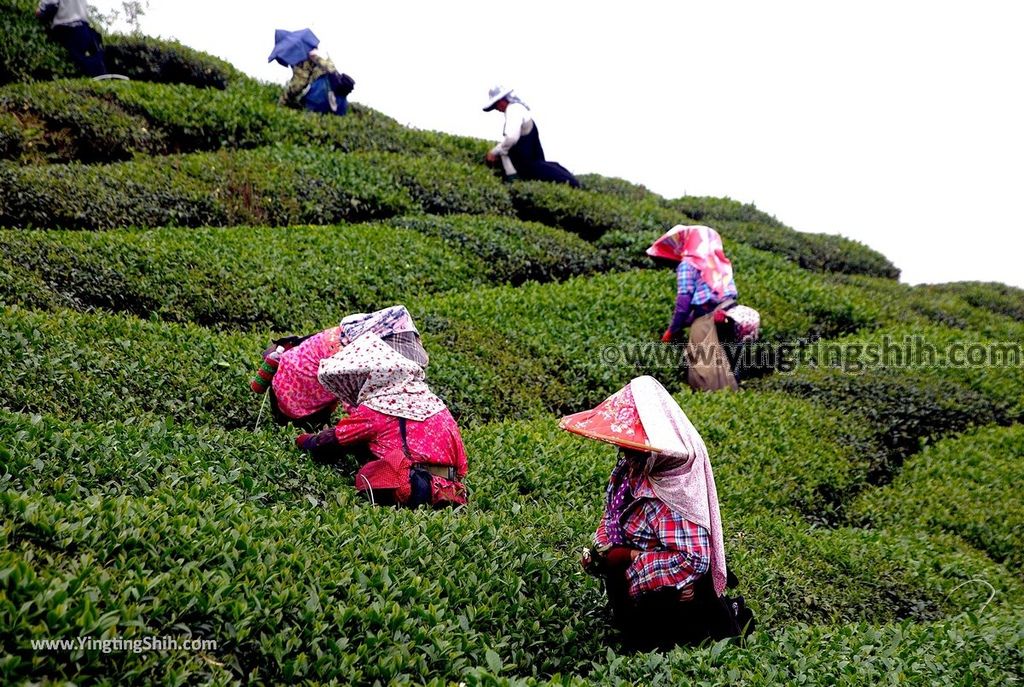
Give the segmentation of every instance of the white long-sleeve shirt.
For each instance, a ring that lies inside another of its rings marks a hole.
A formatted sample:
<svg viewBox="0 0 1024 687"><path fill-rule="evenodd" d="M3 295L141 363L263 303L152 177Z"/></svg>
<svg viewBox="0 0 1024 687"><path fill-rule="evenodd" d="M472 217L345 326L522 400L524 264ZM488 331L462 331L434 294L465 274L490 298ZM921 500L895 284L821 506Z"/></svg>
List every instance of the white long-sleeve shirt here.
<svg viewBox="0 0 1024 687"><path fill-rule="evenodd" d="M72 24L78 22L88 22L88 8L85 0L40 0L38 7L39 12L43 12L48 7L57 6L57 10L51 22L51 27L62 25Z"/></svg>
<svg viewBox="0 0 1024 687"><path fill-rule="evenodd" d="M508 157L508 152L519 140L521 136L529 134L533 130L534 124L532 117L528 108L521 103L509 103L505 111L505 123L503 131L504 138L493 147L491 151L495 156L500 156L505 173L511 175L517 172Z"/></svg>

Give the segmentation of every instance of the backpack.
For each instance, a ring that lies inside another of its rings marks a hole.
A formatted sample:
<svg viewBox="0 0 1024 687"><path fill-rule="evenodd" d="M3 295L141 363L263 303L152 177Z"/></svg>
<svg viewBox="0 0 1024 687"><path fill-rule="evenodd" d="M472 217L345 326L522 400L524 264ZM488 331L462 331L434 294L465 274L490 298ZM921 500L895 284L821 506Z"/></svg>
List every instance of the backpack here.
<svg viewBox="0 0 1024 687"><path fill-rule="evenodd" d="M355 82L349 75L337 72L328 73L329 84L332 92L339 97L346 97L351 93L354 88Z"/></svg>

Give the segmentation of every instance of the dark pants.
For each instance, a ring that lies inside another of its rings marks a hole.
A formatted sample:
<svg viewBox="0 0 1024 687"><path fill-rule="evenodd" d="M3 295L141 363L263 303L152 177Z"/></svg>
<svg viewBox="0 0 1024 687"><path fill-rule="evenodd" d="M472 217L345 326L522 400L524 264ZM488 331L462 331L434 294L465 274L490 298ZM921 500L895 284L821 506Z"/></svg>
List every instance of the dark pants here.
<svg viewBox="0 0 1024 687"><path fill-rule="evenodd" d="M715 594L710 575L704 575L695 582L693 599L680 602L677 589L667 588L645 594L636 600L628 596L624 575L606 577L606 584L615 622L628 648L641 651L670 648L680 644L697 644L706 639L718 640L741 635L741 629L725 600Z"/></svg>
<svg viewBox="0 0 1024 687"><path fill-rule="evenodd" d="M73 61L80 71L87 76L94 77L108 73L105 63L101 37L87 22L78 22L73 24L53 26L50 31L51 35L68 50Z"/></svg>
<svg viewBox="0 0 1024 687"><path fill-rule="evenodd" d="M538 129L535 122L531 133L520 137L519 141L509 150L509 158L521 179L545 181L557 183L566 183L575 188L580 186L578 180L567 170L558 163L546 161L540 141Z"/></svg>

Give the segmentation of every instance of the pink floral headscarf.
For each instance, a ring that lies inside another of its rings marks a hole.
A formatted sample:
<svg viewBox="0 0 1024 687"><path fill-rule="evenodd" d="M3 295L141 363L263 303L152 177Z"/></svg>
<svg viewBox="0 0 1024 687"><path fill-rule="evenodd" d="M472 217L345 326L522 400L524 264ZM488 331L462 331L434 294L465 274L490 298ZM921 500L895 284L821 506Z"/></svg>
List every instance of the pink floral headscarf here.
<svg viewBox="0 0 1024 687"><path fill-rule="evenodd" d="M444 402L431 392L425 381L424 371L419 365L393 350L373 332L366 332L334 355L320 362L318 376L319 383L351 406L364 405L383 414L420 421L427 419L445 408Z"/></svg>
<svg viewBox="0 0 1024 687"><path fill-rule="evenodd" d="M646 251L649 256L688 262L700 272L702 280L708 284L717 296L721 297L733 275L731 263L725 255L721 237L715 229L699 225L692 226L676 225L653 243Z"/></svg>

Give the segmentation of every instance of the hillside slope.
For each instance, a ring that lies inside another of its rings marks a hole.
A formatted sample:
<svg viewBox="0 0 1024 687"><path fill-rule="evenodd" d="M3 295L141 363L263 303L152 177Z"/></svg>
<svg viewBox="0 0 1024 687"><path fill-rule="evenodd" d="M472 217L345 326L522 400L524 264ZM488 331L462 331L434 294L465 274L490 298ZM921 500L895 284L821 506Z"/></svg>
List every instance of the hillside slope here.
<svg viewBox="0 0 1024 687"><path fill-rule="evenodd" d="M73 78L28 14L32 3L3 0L0 24L34 50L32 59L0 49L0 336L8 345L0 401L0 682L72 681L76 683L597 684L1016 684L1024 680L1021 477L1024 363L992 356L1024 338L1024 291L997 284L903 285L888 259L854 240L794 231L751 206L720 198L667 199L624 180L584 174L582 190L533 183L503 184L481 161L486 142L409 129L367 107L334 120L276 108L273 89L208 56L148 38L111 38L136 81L104 85ZM730 565L760 625L751 641L629 656L611 629L599 584L581 572L576 557L597 524L614 449L558 431L557 417L596 404L640 372L656 375L675 395L708 444L719 489ZM293 448L294 429L273 427L247 383L268 337L328 327L344 314L398 303L410 307L432 357L427 378L460 420L469 453L471 502L457 511L402 511L370 507L352 489L354 464L318 465ZM690 394L679 352L656 342L673 306L674 277L648 264L642 250L671 224L701 222L719 229L734 264L741 300L762 312L765 330L739 394ZM139 639L169 636L214 640L204 651L39 650L32 639ZM900 348L886 364L864 362L865 349ZM988 355L977 363L943 364L973 350Z"/></svg>

